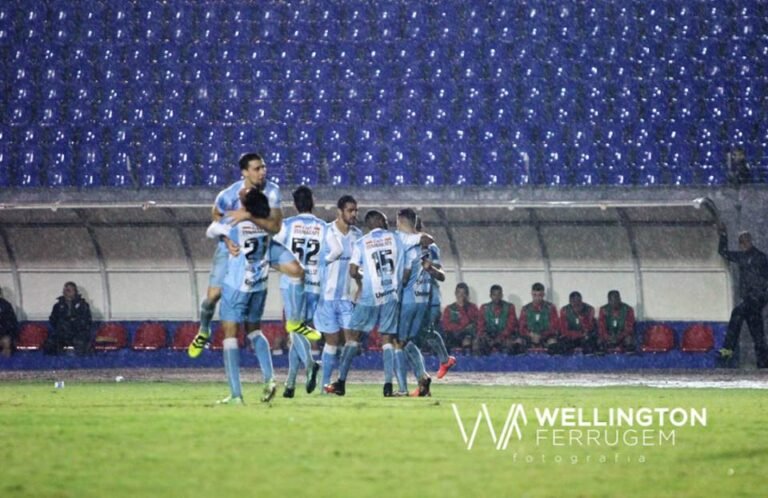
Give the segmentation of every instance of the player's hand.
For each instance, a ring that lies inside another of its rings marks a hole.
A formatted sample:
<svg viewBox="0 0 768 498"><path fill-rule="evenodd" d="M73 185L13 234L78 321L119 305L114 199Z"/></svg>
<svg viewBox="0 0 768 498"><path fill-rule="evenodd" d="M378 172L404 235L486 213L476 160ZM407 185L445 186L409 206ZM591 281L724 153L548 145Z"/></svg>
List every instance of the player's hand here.
<svg viewBox="0 0 768 498"><path fill-rule="evenodd" d="M234 243L231 239L228 238L224 238L225 242L230 255L234 256L238 256L240 252L240 248L238 244Z"/></svg>
<svg viewBox="0 0 768 498"><path fill-rule="evenodd" d="M536 333L532 333L531 336L531 341L535 344L539 344L541 339L540 334Z"/></svg>
<svg viewBox="0 0 768 498"><path fill-rule="evenodd" d="M557 340L554 338L549 338L546 343L547 346L549 346L557 343Z"/></svg>
<svg viewBox="0 0 768 498"><path fill-rule="evenodd" d="M429 272L429 271L432 267L432 262L428 259L422 259L421 261L421 265L424 270L425 271Z"/></svg>
<svg viewBox="0 0 768 498"><path fill-rule="evenodd" d="M251 215L243 208L231 211L227 211L226 216L230 218L230 225L235 225L239 223L250 219Z"/></svg>

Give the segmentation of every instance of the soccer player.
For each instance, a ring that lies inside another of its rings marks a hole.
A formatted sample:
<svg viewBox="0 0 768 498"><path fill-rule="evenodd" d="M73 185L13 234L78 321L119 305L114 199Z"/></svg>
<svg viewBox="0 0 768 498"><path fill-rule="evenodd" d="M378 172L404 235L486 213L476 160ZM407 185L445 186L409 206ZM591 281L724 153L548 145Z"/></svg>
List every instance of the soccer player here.
<svg viewBox="0 0 768 498"><path fill-rule="evenodd" d="M407 280L410 272L406 267L405 256L406 249L397 235L389 230L386 216L379 211L371 210L366 213L365 223L370 232L355 243L349 267L349 275L357 281L361 289L360 296L354 309L350 325L350 331L346 338L340 362L338 380L326 388L326 392L345 395L345 382L352 362L358 351L358 342L361 332L367 334L377 326L383 337L396 335L397 331L398 305L402 282ZM393 372L394 364L385 365L385 371Z"/></svg>
<svg viewBox="0 0 768 498"><path fill-rule="evenodd" d="M219 193L212 209L213 222L224 222L235 224L248 220L269 234L276 234L282 226L282 211L280 207L281 198L279 187L274 183L267 180L266 164L258 153L245 153L239 160L239 166L243 179L234 183ZM221 297L222 285L227 267L228 257L237 255L240 248L228 238L226 233L221 233L219 237L220 241L214 254L206 298L201 304L200 317L200 329L188 348L189 357L198 358L211 336L210 323L214 314L216 304ZM268 199L270 211L266 218L254 218L242 207L241 196L248 190L254 188L261 190ZM296 301L301 302L303 298L303 271L300 266L285 269L291 279L291 292L296 293ZM314 340L320 337L317 332L306 327L299 319L300 310L296 310L296 317L288 321L286 327L289 332L297 332Z"/></svg>
<svg viewBox="0 0 768 498"><path fill-rule="evenodd" d="M429 276L426 283L422 282L416 284L421 286L420 292L425 292L425 285L429 286L429 308L426 326L423 331L425 339L430 348L438 357L440 364L437 374L438 379L444 378L448 371L457 364L455 356L449 356L444 340L439 331L439 325L441 314L441 297L438 283L445 280L445 275L440 260L440 248L433 242L422 247L422 268ZM423 224L421 218L417 216L416 227L417 232L423 232ZM426 277L423 273L421 278Z"/></svg>
<svg viewBox="0 0 768 498"><path fill-rule="evenodd" d="M637 346L634 335L635 318L634 309L622 301L619 290L610 290L607 295L608 303L600 308L598 322L598 342L601 352L609 352L614 349L626 352L634 352Z"/></svg>
<svg viewBox="0 0 768 498"><path fill-rule="evenodd" d="M556 307L551 303L545 300L545 288L543 284L537 282L532 285L531 293L532 301L522 307L519 321L520 335L525 338L530 347L539 348L548 348L551 354L555 352L559 329L558 314Z"/></svg>
<svg viewBox="0 0 768 498"><path fill-rule="evenodd" d="M426 371L422 354L415 341L426 322L430 310L431 284L432 275L424 268L428 268L436 274L441 274L444 280L444 273L432 267L430 261L423 261L429 254L423 254L422 246L418 244L407 249L406 261L409 265L409 278L404 280L397 339L394 353L392 351L392 345L385 342L383 349L385 372L384 396L392 396L393 392L391 380L386 367L394 361L399 386L398 395L407 395L407 362L413 366L419 387L414 394L418 396L428 396L431 379ZM407 240L408 236L416 233L417 216L412 209L406 208L398 212L397 224L398 232L403 240ZM394 359L387 358L394 354ZM407 361L403 355L407 355Z"/></svg>
<svg viewBox="0 0 768 498"><path fill-rule="evenodd" d="M339 330L346 337L352 334L350 327L354 305L349 267L354 245L363 235L357 224L358 207L355 198L349 195L343 195L337 202L337 218L327 226L325 243L321 245L320 264L320 277L321 292L314 318L314 326L324 335L325 343L322 354L322 383L325 393L330 387L330 379L337 362L337 356L339 344Z"/></svg>
<svg viewBox="0 0 768 498"><path fill-rule="evenodd" d="M301 317L306 324L312 322L320 294L320 280L319 267L321 247L326 237L327 223L312 214L314 203L312 190L305 186L300 186L293 193L294 204L299 214L283 221L281 230L273 239L290 249L304 268L305 303ZM305 366L307 373L305 386L307 393L313 392L316 386L319 364L313 360L309 339L301 335L292 333L289 355L289 368L283 396L287 398L294 398L296 378L300 363ZM288 291L290 277L282 275L280 285L284 302L288 302L292 297Z"/></svg>
<svg viewBox="0 0 768 498"><path fill-rule="evenodd" d="M218 403L225 404L239 404L243 402L239 372L240 353L236 336L240 324L245 323L249 338L252 342L264 379L264 386L261 401L268 402L275 396L276 384L274 379L270 346L259 328L267 294L267 283L270 265L282 272L290 274L303 274L300 263L287 248L271 239L268 232L248 219L233 226L223 223L213 222L208 230L208 236L213 238L224 233L239 249L237 255L229 257L222 289L221 319L225 338L223 342L224 364L231 394ZM257 188L252 188L244 195L243 206L256 220L269 217L270 209L267 197Z"/></svg>

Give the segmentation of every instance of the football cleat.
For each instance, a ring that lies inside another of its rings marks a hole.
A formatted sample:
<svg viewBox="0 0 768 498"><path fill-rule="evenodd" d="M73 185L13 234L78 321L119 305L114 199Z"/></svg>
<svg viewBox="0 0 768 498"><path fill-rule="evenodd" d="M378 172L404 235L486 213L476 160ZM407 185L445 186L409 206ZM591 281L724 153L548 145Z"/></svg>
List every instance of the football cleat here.
<svg viewBox="0 0 768 498"><path fill-rule="evenodd" d="M210 339L210 333L206 333L200 329L188 347L188 356L193 359L198 357L202 352L206 345Z"/></svg>
<svg viewBox="0 0 768 498"><path fill-rule="evenodd" d="M445 363L441 363L439 369L437 373L437 378L442 379L452 367L456 365L457 361L454 356L449 356L447 361Z"/></svg>
<svg viewBox="0 0 768 498"><path fill-rule="evenodd" d="M308 394L313 392L317 385L317 377L320 367L320 362L314 362L311 368L307 372L306 391Z"/></svg>
<svg viewBox="0 0 768 498"><path fill-rule="evenodd" d="M335 394L339 396L345 396L345 381L337 380L337 381L324 387L325 392L329 394Z"/></svg>
<svg viewBox="0 0 768 498"><path fill-rule="evenodd" d="M225 398L216 402L217 405L228 405L232 406L237 405L243 405L244 403L243 398L241 397L233 397L229 396Z"/></svg>
<svg viewBox="0 0 768 498"><path fill-rule="evenodd" d="M386 397L392 397L393 395L393 386L391 382L390 382L383 384L383 396Z"/></svg>
<svg viewBox="0 0 768 498"><path fill-rule="evenodd" d="M308 340L312 341L316 341L322 338L322 334L313 328L310 327L304 322L286 321L286 331L290 333L294 333L299 334L305 336Z"/></svg>
<svg viewBox="0 0 768 498"><path fill-rule="evenodd" d="M277 386L273 378L265 383L262 393L261 401L266 403L271 401L275 397Z"/></svg>
<svg viewBox="0 0 768 498"><path fill-rule="evenodd" d="M295 387L288 387L286 386L283 393L283 397L286 398L294 398L295 391Z"/></svg>
<svg viewBox="0 0 768 498"><path fill-rule="evenodd" d="M427 397L431 396L430 388L431 382L431 378L428 376L426 376L419 380L418 387L418 397Z"/></svg>

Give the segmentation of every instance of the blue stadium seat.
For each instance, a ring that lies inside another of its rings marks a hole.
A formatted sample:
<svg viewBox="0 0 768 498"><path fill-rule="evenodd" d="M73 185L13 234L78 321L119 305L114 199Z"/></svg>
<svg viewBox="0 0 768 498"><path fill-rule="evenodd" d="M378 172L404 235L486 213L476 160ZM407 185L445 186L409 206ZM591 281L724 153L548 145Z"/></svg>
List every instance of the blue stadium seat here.
<svg viewBox="0 0 768 498"><path fill-rule="evenodd" d="M629 159L624 138L619 125L613 122L607 122L604 130L604 134L599 143L598 157L601 170L605 178L606 183L610 185L631 185L631 172L628 167Z"/></svg>
<svg viewBox="0 0 768 498"><path fill-rule="evenodd" d="M135 182L131 167L132 155L132 131L129 127L119 124L115 124L113 128L107 128L105 135L107 147L107 156L109 159L106 163L106 177L105 181L107 186L116 187L124 187L128 188L135 187Z"/></svg>
<svg viewBox="0 0 768 498"><path fill-rule="evenodd" d="M104 162L102 150L104 140L94 130L94 126L87 126L76 134L80 137L74 144L74 152L75 164L77 164L76 173L76 186L86 188L101 187L103 184L103 172Z"/></svg>
<svg viewBox="0 0 768 498"><path fill-rule="evenodd" d="M74 183L74 172L73 151L70 143L63 141L61 142L51 143L47 146L46 155L47 157L45 169L47 187L71 187Z"/></svg>
<svg viewBox="0 0 768 498"><path fill-rule="evenodd" d="M136 172L139 187L161 187L165 186L164 167L166 162L164 141L166 130L160 125L153 123L148 123L134 127L132 131L133 147L133 168Z"/></svg>
<svg viewBox="0 0 768 498"><path fill-rule="evenodd" d="M267 174L270 180L282 186L286 185L288 180L288 176L290 157L292 149L285 144L276 142L270 145L264 152L263 156L267 165Z"/></svg>
<svg viewBox="0 0 768 498"><path fill-rule="evenodd" d="M43 186L43 181L42 177L43 169L43 165L46 164L42 148L37 143L27 140L20 145L17 152L18 168L16 176L16 186L21 187L39 187Z"/></svg>
<svg viewBox="0 0 768 498"><path fill-rule="evenodd" d="M585 128L578 128L572 131L570 144L571 146L570 154L573 167L573 184L579 186L593 186L602 184L602 180L598 160L598 151L595 139L591 129Z"/></svg>
<svg viewBox="0 0 768 498"><path fill-rule="evenodd" d="M181 46L190 43L194 40L195 24L194 8L188 4L180 2L176 2L173 6L172 12L168 20L168 39L177 46Z"/></svg>

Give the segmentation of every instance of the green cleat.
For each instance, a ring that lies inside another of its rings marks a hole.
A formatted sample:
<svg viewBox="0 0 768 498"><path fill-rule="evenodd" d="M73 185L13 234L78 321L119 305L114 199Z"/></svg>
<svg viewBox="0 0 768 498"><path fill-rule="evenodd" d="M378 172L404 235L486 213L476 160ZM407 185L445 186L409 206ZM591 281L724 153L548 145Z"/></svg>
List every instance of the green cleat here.
<svg viewBox="0 0 768 498"><path fill-rule="evenodd" d="M265 383L262 394L261 401L266 403L271 401L275 396L277 388L276 383L273 378Z"/></svg>
<svg viewBox="0 0 768 498"><path fill-rule="evenodd" d="M243 401L242 397L233 397L229 396L225 398L216 402L217 405L228 405L232 406L239 405L244 405L244 401Z"/></svg>
<svg viewBox="0 0 768 498"><path fill-rule="evenodd" d="M304 322L286 321L286 331L290 333L294 333L299 334L305 336L308 340L312 341L316 341L322 338L322 334L316 330L310 327Z"/></svg>
<svg viewBox="0 0 768 498"><path fill-rule="evenodd" d="M191 343L188 347L188 356L193 359L199 357L206 345L210 339L210 333L206 333L200 329L196 335Z"/></svg>

